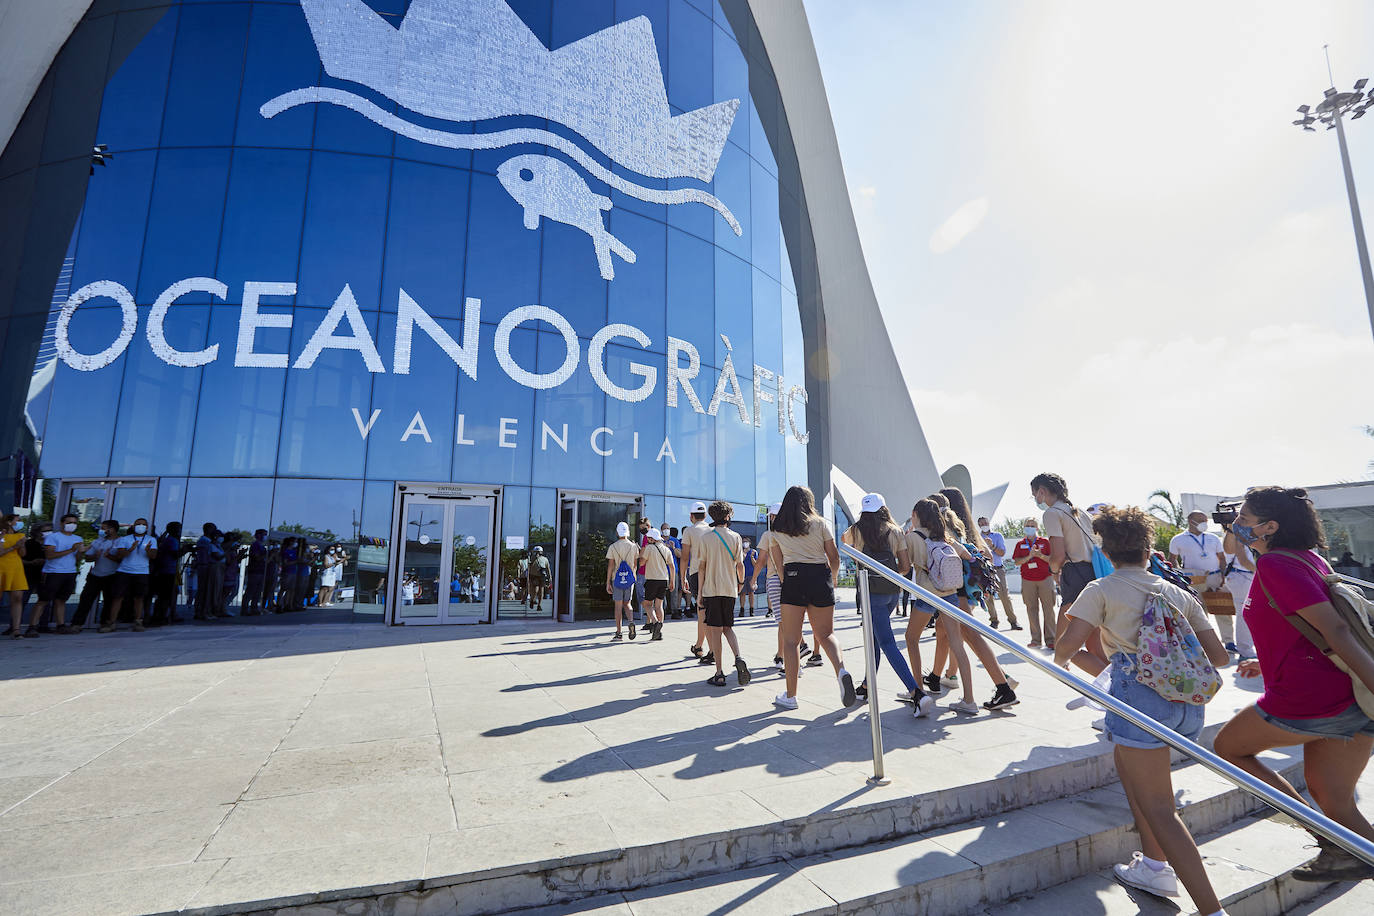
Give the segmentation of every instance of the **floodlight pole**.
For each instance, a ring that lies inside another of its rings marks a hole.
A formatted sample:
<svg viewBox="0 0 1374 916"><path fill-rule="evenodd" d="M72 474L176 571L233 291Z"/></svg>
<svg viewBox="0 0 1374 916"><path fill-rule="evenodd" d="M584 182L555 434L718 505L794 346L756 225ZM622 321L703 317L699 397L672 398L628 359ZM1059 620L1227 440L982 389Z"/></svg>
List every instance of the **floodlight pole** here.
<svg viewBox="0 0 1374 916"><path fill-rule="evenodd" d="M1374 274L1371 270L1371 263L1354 181L1341 112L1337 110L1334 116L1334 124L1337 134L1345 182L1348 195L1367 305L1371 326L1371 332L1374 333Z"/></svg>

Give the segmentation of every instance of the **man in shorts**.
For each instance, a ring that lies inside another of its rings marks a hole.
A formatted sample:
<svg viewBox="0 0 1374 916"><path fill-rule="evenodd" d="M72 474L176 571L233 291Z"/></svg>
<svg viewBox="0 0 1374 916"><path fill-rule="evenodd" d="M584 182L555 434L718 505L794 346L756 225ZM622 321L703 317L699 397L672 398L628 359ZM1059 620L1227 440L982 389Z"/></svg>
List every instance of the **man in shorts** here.
<svg viewBox="0 0 1374 916"><path fill-rule="evenodd" d="M749 616L754 616L755 601L754 594L756 579L756 566L759 556L759 552L751 547L750 538L742 538L741 555L744 571L739 595L741 600L740 605L741 612L747 608Z"/></svg>
<svg viewBox="0 0 1374 916"><path fill-rule="evenodd" d="M80 519L72 513L60 518L59 528L44 535L44 560L41 584L37 590L39 598L30 621L30 629L36 628L49 606L53 606L57 634L73 634L79 631L66 625L66 601L74 592L78 564L87 549L83 539L75 533Z"/></svg>
<svg viewBox="0 0 1374 916"><path fill-rule="evenodd" d="M698 579L702 615L716 672L707 682L713 686L722 687L727 685L722 665L722 637L732 650L738 685L745 686L750 682L751 676L748 666L741 657L737 638L733 632L734 606L744 575L742 540L729 526L733 508L725 501L716 501L708 508L712 523L705 535L699 537L694 549L698 559Z"/></svg>
<svg viewBox="0 0 1374 916"><path fill-rule="evenodd" d="M629 537L629 525L625 522L619 522L616 529L618 539L609 546L607 554L606 590L614 602L614 608L616 629L612 641L622 641L622 616L628 616L629 638L633 641L636 637L636 629L631 604L635 588L635 567L638 561L639 551Z"/></svg>
<svg viewBox="0 0 1374 916"><path fill-rule="evenodd" d="M157 557L157 542L148 532L147 519L137 518L131 533L120 538L111 552L111 557L119 561L114 586L115 597L109 612L106 625L100 628L101 633L113 632L118 621L120 608L126 598L132 602L134 613L133 632L143 632L144 600L148 592L150 562Z"/></svg>
<svg viewBox="0 0 1374 916"><path fill-rule="evenodd" d="M673 572L673 558L670 548L662 542L662 537L659 529L649 528L646 537L646 543L641 549L639 558L641 566L645 571L643 582L643 605L646 617L646 626L651 634L650 639L654 641L661 640L664 617L664 601Z"/></svg>
<svg viewBox="0 0 1374 916"><path fill-rule="evenodd" d="M681 565L682 540L678 537L678 529L665 525L661 532L661 540L671 550L673 557L673 566L669 581L668 602L668 607L672 614L673 619L682 619L683 615L682 607L683 603Z"/></svg>
<svg viewBox="0 0 1374 916"><path fill-rule="evenodd" d="M690 514L691 525L682 531L682 565L685 575L683 582L684 601L690 604L699 595L698 582L698 570L700 555L699 542L704 533L709 533L710 529L705 520L707 511L705 503L700 501L693 504ZM698 605L698 629L696 641L690 649L700 660L700 664L709 664L715 661L709 654L702 656L702 646L705 639L705 625Z"/></svg>
<svg viewBox="0 0 1374 916"><path fill-rule="evenodd" d="M542 547L534 545L527 570L526 589L530 609L539 609L551 580L549 561L543 554Z"/></svg>

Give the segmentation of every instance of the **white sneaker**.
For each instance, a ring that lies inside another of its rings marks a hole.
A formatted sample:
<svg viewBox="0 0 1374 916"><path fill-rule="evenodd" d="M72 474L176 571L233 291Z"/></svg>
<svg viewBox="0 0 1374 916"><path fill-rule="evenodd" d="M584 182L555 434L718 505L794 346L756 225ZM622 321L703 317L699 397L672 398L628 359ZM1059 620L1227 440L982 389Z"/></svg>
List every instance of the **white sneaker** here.
<svg viewBox="0 0 1374 916"><path fill-rule="evenodd" d="M798 708L798 700L794 697L783 693L775 696L773 703L776 706L784 709L795 710Z"/></svg>
<svg viewBox="0 0 1374 916"><path fill-rule="evenodd" d="M945 687L950 689L957 688L959 685L957 674L953 675L943 676L940 679L940 683Z"/></svg>
<svg viewBox="0 0 1374 916"><path fill-rule="evenodd" d="M924 718L936 707L935 698L927 695L921 698L915 705L913 714L915 718Z"/></svg>
<svg viewBox="0 0 1374 916"><path fill-rule="evenodd" d="M905 692L901 692L897 694L897 699L902 702L907 703L914 703L915 691L907 691Z"/></svg>
<svg viewBox="0 0 1374 916"><path fill-rule="evenodd" d="M983 710L975 703L977 702L962 700L949 704L949 708L959 713L971 715L979 715Z"/></svg>
<svg viewBox="0 0 1374 916"><path fill-rule="evenodd" d="M1092 728L1099 731L1105 731L1105 716L1104 717L1094 720L1091 724Z"/></svg>
<svg viewBox="0 0 1374 916"><path fill-rule="evenodd" d="M1162 871L1155 871L1143 861L1143 854L1138 851L1132 853L1132 861L1126 865L1118 864L1112 867L1117 880L1128 886L1134 887L1159 897L1178 897L1179 893L1176 874L1171 866L1166 865Z"/></svg>

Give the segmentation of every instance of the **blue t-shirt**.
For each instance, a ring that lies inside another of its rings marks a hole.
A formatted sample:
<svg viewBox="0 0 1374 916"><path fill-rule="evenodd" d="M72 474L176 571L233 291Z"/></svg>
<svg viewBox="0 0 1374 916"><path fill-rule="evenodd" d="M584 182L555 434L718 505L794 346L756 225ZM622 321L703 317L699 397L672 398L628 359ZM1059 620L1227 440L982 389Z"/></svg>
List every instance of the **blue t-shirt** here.
<svg viewBox="0 0 1374 916"><path fill-rule="evenodd" d="M179 538L165 532L158 540L158 556L155 561L157 573L163 575L175 575L177 567L178 553L180 545Z"/></svg>
<svg viewBox="0 0 1374 916"><path fill-rule="evenodd" d="M150 548L156 551L156 541L150 535L125 535L115 542L115 549L122 551L127 549L131 551L120 561L117 571L121 573L140 575L145 575L149 573L149 561L148 552Z"/></svg>
<svg viewBox="0 0 1374 916"><path fill-rule="evenodd" d="M983 536L984 539L994 551L992 557L993 563L995 567L1002 567L1004 563L1005 557L997 555L996 551L1000 550L1005 553L1006 545L1004 536L996 531L993 531Z"/></svg>
<svg viewBox="0 0 1374 916"><path fill-rule="evenodd" d="M44 537L44 546L53 548L59 552L66 550L83 541L78 535L55 531L47 533ZM70 553L55 559L45 560L42 570L45 573L76 573L76 553Z"/></svg>
<svg viewBox="0 0 1374 916"><path fill-rule="evenodd" d="M745 569L745 575L744 584L750 584L754 580L755 574L755 566L759 552L755 549L751 548L743 553L743 561Z"/></svg>

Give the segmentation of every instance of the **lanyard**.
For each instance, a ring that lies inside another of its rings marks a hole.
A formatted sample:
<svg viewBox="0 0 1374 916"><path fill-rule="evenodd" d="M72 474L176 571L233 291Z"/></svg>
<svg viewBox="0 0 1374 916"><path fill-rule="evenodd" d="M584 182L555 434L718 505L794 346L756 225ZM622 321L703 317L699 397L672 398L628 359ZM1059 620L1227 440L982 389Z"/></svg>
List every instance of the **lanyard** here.
<svg viewBox="0 0 1374 916"><path fill-rule="evenodd" d="M1189 532L1189 536L1199 547L1201 553L1204 558L1206 557L1206 536L1204 535L1199 536Z"/></svg>

